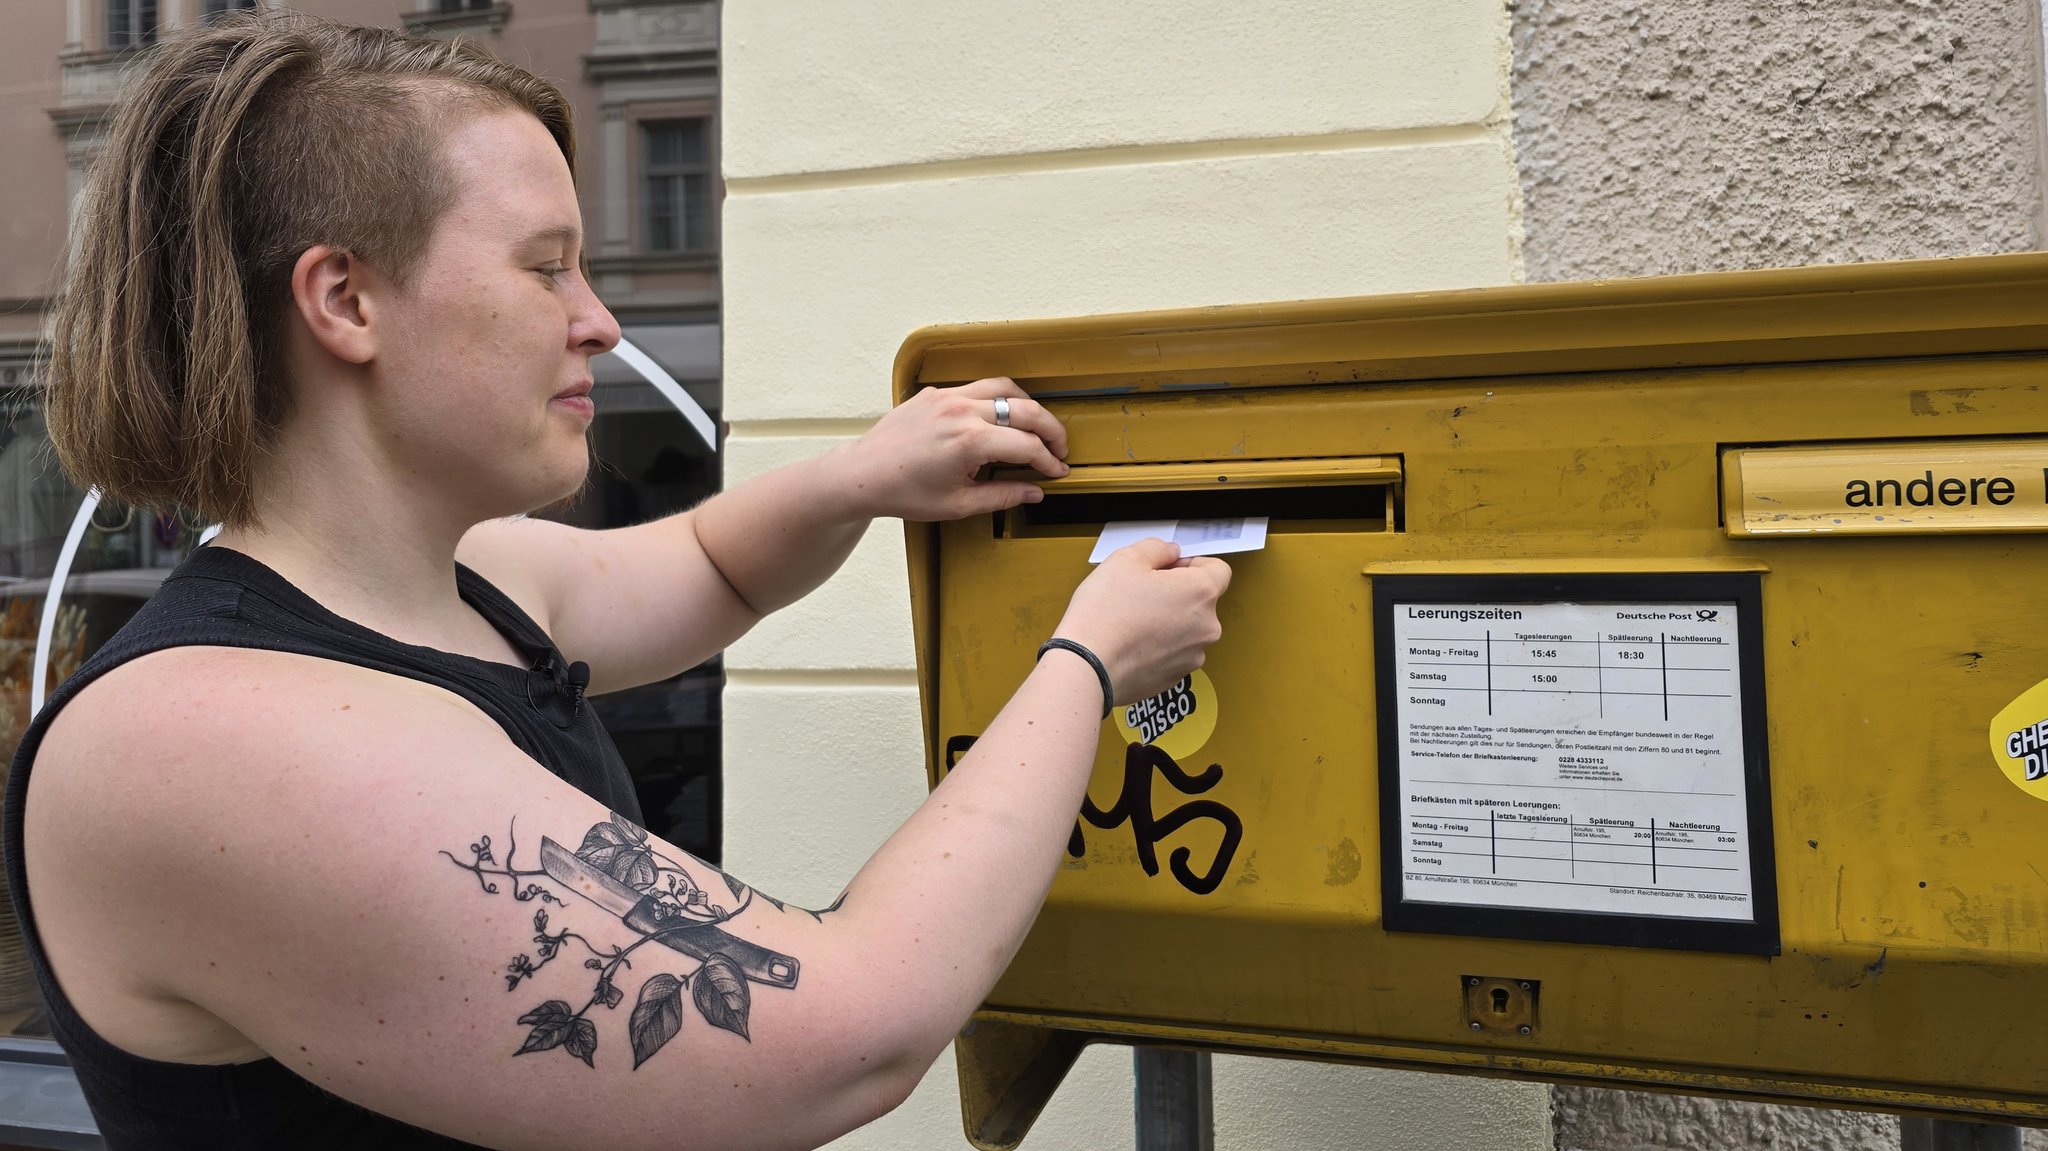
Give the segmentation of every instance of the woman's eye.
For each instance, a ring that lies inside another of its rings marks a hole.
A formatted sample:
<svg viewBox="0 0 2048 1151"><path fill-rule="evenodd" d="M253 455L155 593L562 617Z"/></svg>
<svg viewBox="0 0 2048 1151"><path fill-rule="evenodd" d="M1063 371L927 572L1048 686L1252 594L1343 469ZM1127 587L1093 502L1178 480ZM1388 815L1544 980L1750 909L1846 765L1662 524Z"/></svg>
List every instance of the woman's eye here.
<svg viewBox="0 0 2048 1151"><path fill-rule="evenodd" d="M570 272L569 267L558 265L544 266L535 270L552 280L558 280Z"/></svg>

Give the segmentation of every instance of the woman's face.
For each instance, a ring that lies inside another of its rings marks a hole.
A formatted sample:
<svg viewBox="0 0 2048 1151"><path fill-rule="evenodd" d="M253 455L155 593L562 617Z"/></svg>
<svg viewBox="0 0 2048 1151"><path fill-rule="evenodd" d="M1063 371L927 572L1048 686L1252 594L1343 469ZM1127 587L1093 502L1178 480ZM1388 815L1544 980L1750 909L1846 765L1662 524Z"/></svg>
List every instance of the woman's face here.
<svg viewBox="0 0 2048 1151"><path fill-rule="evenodd" d="M585 433L593 417L590 359L616 346L620 329L579 271L582 239L577 199L567 163L543 124L525 112L493 111L469 118L448 133L443 152L458 191L405 289L394 296L380 327L375 367L377 424L384 446L412 484L424 482L482 517L530 510L577 492L589 467Z"/></svg>

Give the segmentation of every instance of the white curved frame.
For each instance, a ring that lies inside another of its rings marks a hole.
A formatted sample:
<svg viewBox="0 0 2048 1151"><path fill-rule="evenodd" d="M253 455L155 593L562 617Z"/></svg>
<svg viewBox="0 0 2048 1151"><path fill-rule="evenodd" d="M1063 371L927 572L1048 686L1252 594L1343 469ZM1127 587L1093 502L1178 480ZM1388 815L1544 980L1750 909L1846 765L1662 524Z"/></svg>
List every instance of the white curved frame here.
<svg viewBox="0 0 2048 1151"><path fill-rule="evenodd" d="M715 454L717 450L716 428L708 414L673 378L660 364L622 336L613 351L621 360L634 369L681 413L708 449Z"/></svg>
<svg viewBox="0 0 2048 1151"><path fill-rule="evenodd" d="M48 657L62 593L79 547L101 498L97 488L88 491L67 533L45 593L33 657L30 710L31 718L41 710L48 691ZM656 360L622 337L613 351L675 407L711 452L717 452L717 428L707 413ZM200 537L202 545L220 532L220 525L212 525Z"/></svg>
<svg viewBox="0 0 2048 1151"><path fill-rule="evenodd" d="M48 656L63 588L85 532L100 501L100 493L96 487L85 495L64 540L56 563L45 590L32 667L30 717L41 711L46 696L48 673Z"/></svg>

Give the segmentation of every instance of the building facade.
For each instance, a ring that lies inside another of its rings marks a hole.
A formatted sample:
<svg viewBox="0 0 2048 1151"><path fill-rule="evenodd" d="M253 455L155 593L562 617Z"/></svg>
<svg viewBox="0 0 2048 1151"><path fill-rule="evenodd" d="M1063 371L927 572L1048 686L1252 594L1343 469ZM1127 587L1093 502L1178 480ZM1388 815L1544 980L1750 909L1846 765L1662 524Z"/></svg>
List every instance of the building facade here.
<svg viewBox="0 0 2048 1151"><path fill-rule="evenodd" d="M0 286L0 754L10 758L32 707L38 650L52 685L134 612L207 527L192 516L151 516L105 503L81 516L85 496L56 472L42 424L36 354L62 275L73 202L100 147L109 109L130 69L157 41L227 12L263 4L343 21L470 39L560 85L573 107L579 135L578 177L591 279L620 322L628 345L594 363L593 483L581 503L552 515L589 526L618 526L688 507L720 488L721 460L718 3L706 0L302 0L17 0L0 14ZM720 855L720 663L714 661L676 679L592 700L632 768L650 827L709 859ZM9 910L0 914L0 1094L21 1106L0 1106L0 1145L86 1146L92 1138L76 1091L48 1061L47 1030ZM47 646L38 641L51 585L60 585ZM68 538L74 555L55 580Z"/></svg>

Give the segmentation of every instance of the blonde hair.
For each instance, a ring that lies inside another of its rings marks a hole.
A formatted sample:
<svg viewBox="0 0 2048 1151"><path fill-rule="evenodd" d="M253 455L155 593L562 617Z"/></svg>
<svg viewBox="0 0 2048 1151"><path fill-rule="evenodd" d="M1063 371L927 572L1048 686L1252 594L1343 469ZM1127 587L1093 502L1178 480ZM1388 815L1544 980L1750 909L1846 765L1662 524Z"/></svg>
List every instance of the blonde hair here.
<svg viewBox="0 0 2048 1151"><path fill-rule="evenodd" d="M456 192L440 150L450 118L435 102L526 110L549 130L574 172L571 108L557 87L470 44L338 24L289 12L240 13L155 48L128 86L81 202L76 248L47 348L49 426L59 460L75 480L133 505L162 510L183 504L236 527L254 521L253 474L290 410L282 343L294 264L308 248L323 244L351 253L403 286Z"/></svg>

